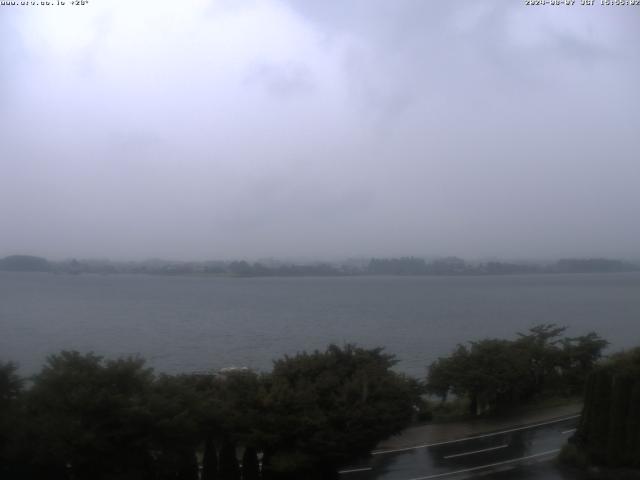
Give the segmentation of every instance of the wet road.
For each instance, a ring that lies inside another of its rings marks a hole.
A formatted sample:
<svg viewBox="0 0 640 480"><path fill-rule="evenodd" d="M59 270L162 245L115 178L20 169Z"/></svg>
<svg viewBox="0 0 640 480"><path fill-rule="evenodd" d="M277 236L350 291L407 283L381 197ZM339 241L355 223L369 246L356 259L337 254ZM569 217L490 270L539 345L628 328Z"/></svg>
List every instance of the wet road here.
<svg viewBox="0 0 640 480"><path fill-rule="evenodd" d="M539 462L554 458L575 429L579 416L572 416L563 419L545 422L523 427L517 427L456 440L402 449L373 452L372 457L362 464L350 466L341 471L341 480L418 480L466 478L481 475L486 478L564 479L563 473L546 463ZM507 476L503 475L506 471L510 472Z"/></svg>

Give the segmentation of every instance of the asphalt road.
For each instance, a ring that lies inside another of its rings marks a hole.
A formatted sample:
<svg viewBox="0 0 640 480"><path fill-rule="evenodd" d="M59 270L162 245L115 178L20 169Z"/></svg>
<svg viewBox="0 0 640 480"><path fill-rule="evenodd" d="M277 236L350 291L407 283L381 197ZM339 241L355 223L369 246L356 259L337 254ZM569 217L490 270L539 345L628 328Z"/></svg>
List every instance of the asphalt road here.
<svg viewBox="0 0 640 480"><path fill-rule="evenodd" d="M543 422L537 424L512 428L445 442L436 443L408 448L373 452L371 458L361 464L344 468L341 472L341 480L422 480L467 478L479 476L491 479L563 479L568 477L547 461L554 458L575 429L579 415Z"/></svg>

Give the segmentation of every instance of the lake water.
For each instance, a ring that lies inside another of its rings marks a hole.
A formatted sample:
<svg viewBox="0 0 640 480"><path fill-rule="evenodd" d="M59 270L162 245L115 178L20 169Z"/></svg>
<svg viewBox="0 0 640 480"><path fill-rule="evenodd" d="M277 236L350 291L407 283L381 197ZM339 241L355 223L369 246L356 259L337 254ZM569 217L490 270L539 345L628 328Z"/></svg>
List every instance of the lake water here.
<svg viewBox="0 0 640 480"><path fill-rule="evenodd" d="M64 349L91 350L108 356L141 354L158 370L175 373L243 365L268 371L273 359L302 350L323 349L327 344L353 342L365 347L382 346L399 358L397 369L421 377L432 360L451 351L458 342L489 337L510 337L540 322L568 325L568 335L579 335L594 330L612 343L612 350L640 345L640 273L608 274L448 277L245 278L185 277L130 275L64 275L0 272L0 359L20 362L22 373L36 372L48 354Z"/></svg>

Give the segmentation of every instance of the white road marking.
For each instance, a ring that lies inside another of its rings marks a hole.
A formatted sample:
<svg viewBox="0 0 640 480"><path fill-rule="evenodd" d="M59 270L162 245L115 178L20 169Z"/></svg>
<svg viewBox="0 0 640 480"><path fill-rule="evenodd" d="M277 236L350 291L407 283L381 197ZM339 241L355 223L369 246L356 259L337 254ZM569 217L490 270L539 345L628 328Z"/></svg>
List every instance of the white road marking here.
<svg viewBox="0 0 640 480"><path fill-rule="evenodd" d="M360 472L364 471L368 471L372 470L372 467L364 467L360 468L357 468L345 470L341 470L337 472L340 474L344 474Z"/></svg>
<svg viewBox="0 0 640 480"><path fill-rule="evenodd" d="M557 453L561 449L555 449L515 459L508 460L466 469L426 476L420 477L416 477L409 480L426 480L459 474L466 473L508 464L513 463Z"/></svg>
<svg viewBox="0 0 640 480"><path fill-rule="evenodd" d="M561 432L562 435L565 435L576 431L578 429L574 428L572 429L566 430Z"/></svg>
<svg viewBox="0 0 640 480"><path fill-rule="evenodd" d="M444 456L444 459L448 459L460 457L474 454L486 452L500 449L509 447L507 443L502 445L478 450L467 452Z"/></svg>
<svg viewBox="0 0 640 480"><path fill-rule="evenodd" d="M375 451L371 452L371 455L379 455L400 452L443 445L490 437L513 432L518 431L535 428L542 426L558 423L580 417L579 414L560 419L514 428L498 432L478 435L446 441L401 448Z"/></svg>

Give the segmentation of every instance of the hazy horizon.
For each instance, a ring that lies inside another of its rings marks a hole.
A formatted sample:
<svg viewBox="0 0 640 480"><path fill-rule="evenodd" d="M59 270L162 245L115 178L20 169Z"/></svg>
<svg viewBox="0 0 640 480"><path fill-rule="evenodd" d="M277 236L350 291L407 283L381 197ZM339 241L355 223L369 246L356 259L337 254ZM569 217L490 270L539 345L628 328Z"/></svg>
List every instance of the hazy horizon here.
<svg viewBox="0 0 640 480"><path fill-rule="evenodd" d="M34 253L19 252L6 255L0 255L0 260L7 257L23 255L44 258L51 262L66 262L70 261L120 263L151 263L155 262L164 263L197 263L246 261L250 263L301 264L329 263L338 264L345 264L361 262L366 263L373 259L388 259L411 258L422 259L428 262L456 258L472 264L477 263L494 262L516 263L538 265L550 264L562 260L609 260L636 263L640 262L640 258L636 257L577 256L573 255L562 257L508 257L492 256L464 257L456 255L403 254L381 255L354 255L347 257L317 256L272 256L254 257L248 256L220 257L152 257L148 256L134 257L123 257L93 256L85 257L72 255L55 257L48 257Z"/></svg>
<svg viewBox="0 0 640 480"><path fill-rule="evenodd" d="M82 7L0 7L0 230L0 257L20 253L56 259L79 258L206 260L277 258L337 259L405 256L520 259L579 257L640 259L640 161L640 95L637 82L640 71L640 9L629 7L526 7L523 2L326 1L162 0L94 0Z"/></svg>

